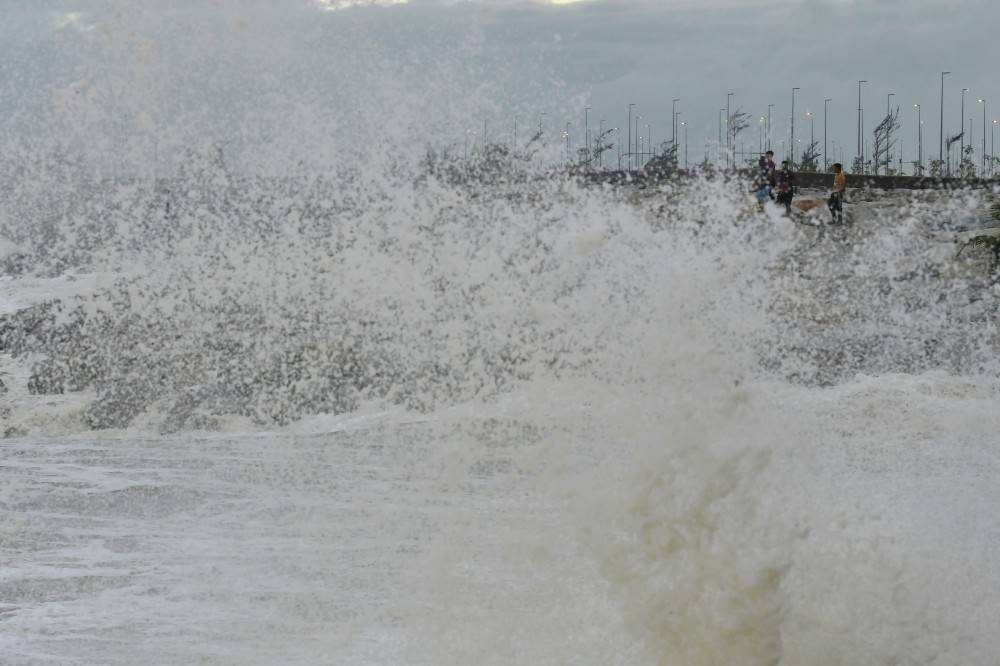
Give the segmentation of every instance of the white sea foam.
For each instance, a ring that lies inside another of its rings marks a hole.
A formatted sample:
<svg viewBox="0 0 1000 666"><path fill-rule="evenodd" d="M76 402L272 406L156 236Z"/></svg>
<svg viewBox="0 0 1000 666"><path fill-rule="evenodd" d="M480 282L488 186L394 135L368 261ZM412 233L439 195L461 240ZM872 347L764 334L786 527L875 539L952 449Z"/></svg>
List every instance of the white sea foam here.
<svg viewBox="0 0 1000 666"><path fill-rule="evenodd" d="M408 151L367 150L355 169L340 159L379 133L436 140L450 120L486 106L512 77L543 87L544 75L504 70L487 92L458 57L407 78L378 65L378 48L357 35L345 38L336 82L358 97L350 119L337 119L292 85L242 121L239 149L223 159L212 149L180 154L193 132L213 125L184 104L162 134L169 179L98 180L57 154L12 152L0 238L23 275L0 278L0 312L15 332L2 359L4 432L0 454L0 655L11 664L783 664L987 663L1000 649L996 472L1000 437L997 297L974 250L960 261L940 231L981 211L979 196L849 201L855 225L821 231L746 208L742 183L704 176L645 188L591 186L551 170L544 154L525 164L482 164L470 174L464 161L441 157L429 167ZM142 45L125 40L106 47L113 67L86 84L121 83L128 124L142 116L161 66L128 59ZM245 45L259 67L293 47L249 11L237 35L215 47L212 29L195 30L192 59ZM87 17L85 34L158 35L149 11ZM58 88L56 113L81 137L107 122L98 106ZM387 14L322 13L345 33ZM94 164L129 163L102 132ZM441 115L424 135L405 108ZM394 122L353 127L374 108ZM450 106L457 90L478 90L480 99ZM183 11L161 28L174 35L186 25ZM87 65L104 47L88 41ZM153 136L139 131L133 149Z"/></svg>

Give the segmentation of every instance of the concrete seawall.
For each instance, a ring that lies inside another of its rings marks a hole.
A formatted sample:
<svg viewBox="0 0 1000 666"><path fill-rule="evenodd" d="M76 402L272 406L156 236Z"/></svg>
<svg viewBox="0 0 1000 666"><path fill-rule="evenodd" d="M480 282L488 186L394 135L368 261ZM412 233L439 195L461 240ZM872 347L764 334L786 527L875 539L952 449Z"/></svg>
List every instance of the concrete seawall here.
<svg viewBox="0 0 1000 666"><path fill-rule="evenodd" d="M886 189L937 190L992 189L1000 192L1000 177L989 179L968 179L906 176L883 176L847 174L847 188L852 189ZM698 172L693 170L670 172L672 173L609 171L588 173L583 176L596 183L649 185L674 180L682 180L695 176ZM805 172L796 172L796 186L804 188L830 188L833 184L833 175L829 173ZM736 172L723 172L731 175L744 177L749 180L753 177L750 171L741 170Z"/></svg>

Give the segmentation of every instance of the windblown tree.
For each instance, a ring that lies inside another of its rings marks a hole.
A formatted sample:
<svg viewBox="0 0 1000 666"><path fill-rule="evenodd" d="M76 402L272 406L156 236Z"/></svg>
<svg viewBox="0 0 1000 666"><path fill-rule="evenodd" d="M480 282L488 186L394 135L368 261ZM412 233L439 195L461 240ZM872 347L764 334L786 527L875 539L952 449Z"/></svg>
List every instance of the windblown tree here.
<svg viewBox="0 0 1000 666"><path fill-rule="evenodd" d="M958 169L958 174L960 178L967 179L972 179L976 177L977 173L977 169L973 157L973 147L970 145L966 145L962 151L962 157Z"/></svg>
<svg viewBox="0 0 1000 666"><path fill-rule="evenodd" d="M957 134L946 139L947 171L947 175L951 176L951 149L954 144L962 140L964 136L964 131Z"/></svg>
<svg viewBox="0 0 1000 666"><path fill-rule="evenodd" d="M678 154L677 145L668 141L662 143L660 147L660 152L648 161L644 167L644 170L660 174L666 174L675 172L678 167Z"/></svg>
<svg viewBox="0 0 1000 666"><path fill-rule="evenodd" d="M730 140L730 150L734 151L737 144L737 138L740 132L750 126L750 114L742 111L742 106L731 113L729 119L728 128L728 132ZM732 163L735 164L735 159Z"/></svg>
<svg viewBox="0 0 1000 666"><path fill-rule="evenodd" d="M579 148L577 151L577 161L571 168L578 171L592 170L599 167L602 163L602 158L603 154L609 151L614 147L614 143L610 139L610 135L616 130L612 129L608 129L598 133L592 140L589 146Z"/></svg>
<svg viewBox="0 0 1000 666"><path fill-rule="evenodd" d="M889 176L892 147L897 143L894 135L899 128L899 107L889 112L873 131L874 139L872 151L872 159L875 175L879 174L879 167L884 166L884 174Z"/></svg>
<svg viewBox="0 0 1000 666"><path fill-rule="evenodd" d="M818 145L818 141L813 140L803 152L800 158L799 170L806 172L817 172L820 152Z"/></svg>

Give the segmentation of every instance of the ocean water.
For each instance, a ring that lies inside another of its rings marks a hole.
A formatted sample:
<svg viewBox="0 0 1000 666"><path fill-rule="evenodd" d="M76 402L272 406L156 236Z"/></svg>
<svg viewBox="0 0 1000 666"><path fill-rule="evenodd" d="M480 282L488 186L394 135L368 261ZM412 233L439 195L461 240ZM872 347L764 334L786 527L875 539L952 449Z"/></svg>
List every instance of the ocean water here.
<svg viewBox="0 0 1000 666"><path fill-rule="evenodd" d="M3 438L0 445L0 650L3 664L848 664L988 664L1000 653L1000 523L995 479L1000 469L1000 295L975 249L957 258L951 231L984 215L983 194L913 195L854 193L850 227L820 229L747 207L745 185L717 175L643 188L589 185L551 168L559 147L527 160L483 162L376 151L354 166L330 158L355 118L323 139L326 117L306 94L283 88L269 113L295 108L295 123L274 135L241 127L242 148L231 154L209 145L181 152L199 115L184 107L162 135L177 151L150 170L82 168L54 153L9 153L0 226ZM386 100L423 100L392 73L370 71L359 36L342 74L362 111ZM110 75L140 109L156 76L129 60L128 39L108 56L124 70ZM195 56L273 36L250 17L246 36L216 43L196 30ZM90 157L99 165L127 163L128 151L109 144ZM73 116L76 131L101 131L98 104L94 116ZM116 18L142 34L153 13ZM449 61L432 72L438 86L453 86ZM270 62L262 45L249 64ZM441 105L440 87L425 101Z"/></svg>

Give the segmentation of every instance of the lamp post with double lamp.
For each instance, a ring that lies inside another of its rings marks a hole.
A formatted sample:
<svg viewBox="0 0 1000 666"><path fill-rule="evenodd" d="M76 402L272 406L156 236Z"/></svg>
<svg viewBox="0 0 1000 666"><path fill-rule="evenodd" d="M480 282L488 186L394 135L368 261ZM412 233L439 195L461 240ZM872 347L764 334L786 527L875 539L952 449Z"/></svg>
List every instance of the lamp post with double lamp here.
<svg viewBox="0 0 1000 666"><path fill-rule="evenodd" d="M828 103L833 100L827 97L824 101L824 172L829 171L829 165L827 155L827 127L828 107Z"/></svg>
<svg viewBox="0 0 1000 666"><path fill-rule="evenodd" d="M917 175L923 175L922 152L922 129L921 104L914 104L913 106L917 109L918 115L918 155L916 171L917 171Z"/></svg>
<svg viewBox="0 0 1000 666"><path fill-rule="evenodd" d="M795 165L795 152L796 148L795 137L795 125L794 121L795 113L795 92L801 89L798 87L792 87L791 116L791 166L794 171Z"/></svg>

